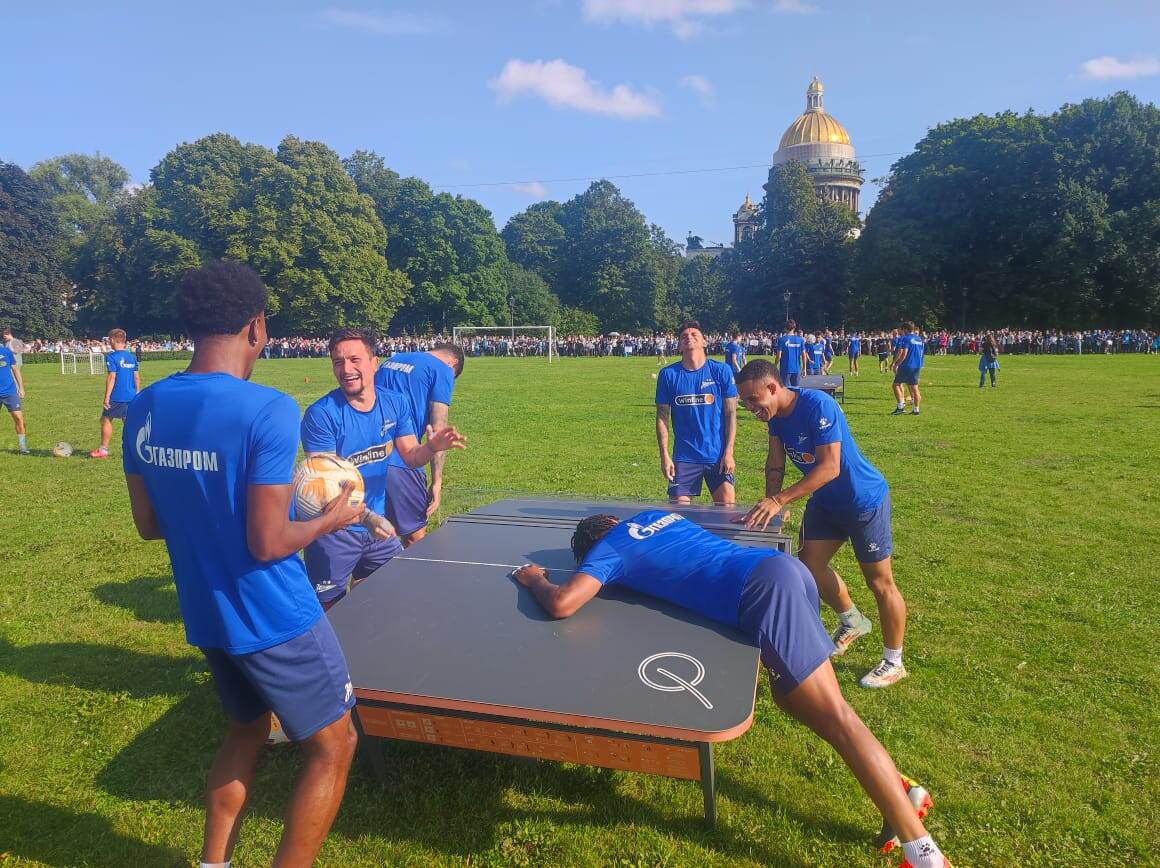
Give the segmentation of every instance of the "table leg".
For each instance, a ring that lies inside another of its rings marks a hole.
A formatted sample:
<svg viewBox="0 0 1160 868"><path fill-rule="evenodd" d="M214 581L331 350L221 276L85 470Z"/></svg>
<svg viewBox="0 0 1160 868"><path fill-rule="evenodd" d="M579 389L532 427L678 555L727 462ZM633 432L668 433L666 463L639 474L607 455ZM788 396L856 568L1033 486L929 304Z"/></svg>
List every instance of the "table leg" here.
<svg viewBox="0 0 1160 868"><path fill-rule="evenodd" d="M358 738L360 750L368 761L377 778L381 781L386 778L386 769L383 748L385 739L367 735L362 726L356 709L352 715Z"/></svg>
<svg viewBox="0 0 1160 868"><path fill-rule="evenodd" d="M701 785L704 798L704 808L706 823L711 829L715 828L717 816L715 801L716 792L715 781L715 770L711 743L700 743L698 747L700 760Z"/></svg>

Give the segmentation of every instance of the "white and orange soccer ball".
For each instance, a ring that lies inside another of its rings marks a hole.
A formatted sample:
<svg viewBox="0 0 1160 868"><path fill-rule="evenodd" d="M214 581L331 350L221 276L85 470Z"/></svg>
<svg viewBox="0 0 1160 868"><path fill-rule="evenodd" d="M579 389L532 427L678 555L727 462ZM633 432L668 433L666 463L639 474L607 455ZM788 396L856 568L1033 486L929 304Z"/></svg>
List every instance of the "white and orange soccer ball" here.
<svg viewBox="0 0 1160 868"><path fill-rule="evenodd" d="M363 478L355 465L335 454L321 453L305 457L296 467L293 480L293 496L296 519L308 520L318 517L327 503L339 496L344 482L351 482L354 487L350 494L350 505L362 504L365 494L365 484Z"/></svg>

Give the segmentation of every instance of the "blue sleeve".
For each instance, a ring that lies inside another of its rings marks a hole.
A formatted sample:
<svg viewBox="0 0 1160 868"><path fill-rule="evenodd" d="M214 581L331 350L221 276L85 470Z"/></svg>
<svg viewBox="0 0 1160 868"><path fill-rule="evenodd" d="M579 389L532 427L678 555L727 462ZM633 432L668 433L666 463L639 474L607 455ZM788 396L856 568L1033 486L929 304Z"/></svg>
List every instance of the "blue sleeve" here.
<svg viewBox="0 0 1160 868"><path fill-rule="evenodd" d="M127 475L137 475L141 474L135 442L131 442L139 428L136 424L130 424L137 421L131 412L124 421L122 429L122 460L123 472Z"/></svg>
<svg viewBox="0 0 1160 868"><path fill-rule="evenodd" d="M108 373L115 373L117 369L116 358L116 353L112 353L105 357L106 369Z"/></svg>
<svg viewBox="0 0 1160 868"><path fill-rule="evenodd" d="M250 428L247 484L283 485L291 483L298 449L297 433L299 420L298 404L289 395L281 395L270 401L255 417Z"/></svg>
<svg viewBox="0 0 1160 868"><path fill-rule="evenodd" d="M718 383L724 398L737 397L738 393L736 386L732 369L725 365L721 365L717 368L718 376Z"/></svg>
<svg viewBox="0 0 1160 868"><path fill-rule="evenodd" d="M577 572L588 574L595 578L603 585L618 581L623 575L623 560L612 546L602 540L597 542L589 552L583 563L577 568Z"/></svg>
<svg viewBox="0 0 1160 868"><path fill-rule="evenodd" d="M320 402L316 402L308 408L301 421L301 439L303 450L307 453L324 452L337 453L337 438L334 428L333 421Z"/></svg>
<svg viewBox="0 0 1160 868"><path fill-rule="evenodd" d="M671 380L667 367L661 373L658 379L655 400L655 404L671 404L673 399L672 393Z"/></svg>
<svg viewBox="0 0 1160 868"><path fill-rule="evenodd" d="M389 396L390 410L396 422L393 437L397 438L410 435L417 435L415 422L412 415L409 402L402 394L395 392L384 393ZM380 393L380 400L384 394Z"/></svg>
<svg viewBox="0 0 1160 868"><path fill-rule="evenodd" d="M770 437L780 437L780 431L778 426L778 422L776 418L771 418L767 425L767 430Z"/></svg>
<svg viewBox="0 0 1160 868"><path fill-rule="evenodd" d="M818 392L816 400L812 403L808 417L813 438L816 445L824 445L842 441L842 421L840 408L834 399L822 392Z"/></svg>
<svg viewBox="0 0 1160 868"><path fill-rule="evenodd" d="M454 373L452 369L439 361L431 393L430 400L451 406L454 384Z"/></svg>

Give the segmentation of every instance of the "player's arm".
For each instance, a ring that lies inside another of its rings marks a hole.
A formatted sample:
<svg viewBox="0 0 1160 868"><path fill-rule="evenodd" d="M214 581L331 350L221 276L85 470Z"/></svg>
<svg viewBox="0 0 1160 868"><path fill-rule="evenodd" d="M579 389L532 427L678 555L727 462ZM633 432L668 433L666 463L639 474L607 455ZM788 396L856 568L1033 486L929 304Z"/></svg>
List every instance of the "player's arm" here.
<svg viewBox="0 0 1160 868"><path fill-rule="evenodd" d="M552 583L548 577L548 570L535 564L527 564L513 571L512 577L523 586L529 589L543 609L554 618L567 618L580 609L600 591L602 584L594 577L582 572L575 572L565 583L558 585Z"/></svg>
<svg viewBox="0 0 1160 868"><path fill-rule="evenodd" d="M103 405L105 409L109 409L111 400L111 396L115 383L116 376L112 371L106 374L106 385Z"/></svg>
<svg viewBox="0 0 1160 868"><path fill-rule="evenodd" d="M662 475L671 482L675 476L675 465L669 454L668 443L669 435L668 426L672 410L668 404L657 403L656 408L656 435L659 451Z"/></svg>
<svg viewBox="0 0 1160 868"><path fill-rule="evenodd" d="M896 349L892 365L893 369L898 369L906 358L907 358L909 351L905 344L900 344Z"/></svg>
<svg viewBox="0 0 1160 868"><path fill-rule="evenodd" d="M437 510L441 499L442 477L445 460L445 453L441 452L435 455L430 462L431 468L431 478L429 482L428 503L427 515L429 516ZM449 405L439 401L430 401L428 408L428 418L431 425L436 430L448 427L449 423Z"/></svg>
<svg viewBox="0 0 1160 868"><path fill-rule="evenodd" d="M141 388L141 382L139 369L134 371L134 379L135 391L139 393Z"/></svg>
<svg viewBox="0 0 1160 868"><path fill-rule="evenodd" d="M24 398L25 392L22 375L20 368L16 366L12 366L10 369L16 383L18 397Z"/></svg>
<svg viewBox="0 0 1160 868"><path fill-rule="evenodd" d="M132 517L137 530L141 538L145 540L155 540L163 537L157 516L142 477L136 474L126 474L126 481L129 494Z"/></svg>
<svg viewBox="0 0 1160 868"><path fill-rule="evenodd" d="M251 484L247 486L247 543L251 553L257 560L265 562L280 560L302 549L319 537L337 530L361 519L366 510L365 504L350 505L349 498L353 485L345 483L340 494L328 503L317 518L307 521L291 521L289 516L293 485Z"/></svg>
<svg viewBox="0 0 1160 868"><path fill-rule="evenodd" d="M416 436L411 433L395 437L395 447L406 464L412 468L417 468L433 462L434 458L451 449L466 449L466 438L453 427L445 426L436 430L433 425L427 425L426 441L420 444Z"/></svg>
<svg viewBox="0 0 1160 868"><path fill-rule="evenodd" d="M779 493L764 498L741 521L746 527L764 530L771 519L785 508L789 503L807 496L837 477L840 472L840 457L841 441L815 446L815 463L812 469L793 485Z"/></svg>
<svg viewBox="0 0 1160 868"><path fill-rule="evenodd" d="M780 513L784 513L783 519L788 518L788 513L780 499L785 476L785 452L779 436L770 435L765 468L765 495L746 515L735 521L749 527L756 527L762 530Z"/></svg>
<svg viewBox="0 0 1160 868"><path fill-rule="evenodd" d="M735 442L737 405L739 399L735 396L723 399L722 438L722 455L719 469L722 474L730 474L735 472L735 463L733 454Z"/></svg>

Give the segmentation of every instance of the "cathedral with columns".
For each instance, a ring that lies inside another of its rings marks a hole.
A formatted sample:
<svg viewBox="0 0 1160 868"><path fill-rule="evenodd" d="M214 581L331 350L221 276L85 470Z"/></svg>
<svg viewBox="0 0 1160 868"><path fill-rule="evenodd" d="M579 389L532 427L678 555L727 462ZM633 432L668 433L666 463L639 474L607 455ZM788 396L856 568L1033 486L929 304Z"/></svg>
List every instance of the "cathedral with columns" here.
<svg viewBox="0 0 1160 868"><path fill-rule="evenodd" d="M819 197L839 202L857 213L864 170L858 162L849 134L838 120L824 110L824 86L815 76L807 87L805 111L786 129L772 158L774 167L793 161L802 162ZM759 224L758 208L747 193L744 201L733 216L734 232L734 245L755 238ZM724 245L704 246L701 238L690 234L686 248L686 256L704 255L717 256L726 249Z"/></svg>

